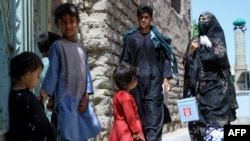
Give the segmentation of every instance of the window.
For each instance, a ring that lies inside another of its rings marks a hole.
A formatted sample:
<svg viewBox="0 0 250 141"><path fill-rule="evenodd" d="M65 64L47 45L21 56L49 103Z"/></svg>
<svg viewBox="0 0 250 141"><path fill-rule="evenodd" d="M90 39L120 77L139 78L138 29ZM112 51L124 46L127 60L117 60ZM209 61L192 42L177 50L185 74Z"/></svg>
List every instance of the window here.
<svg viewBox="0 0 250 141"><path fill-rule="evenodd" d="M178 14L180 14L181 6L181 0L171 0L171 7L173 7Z"/></svg>

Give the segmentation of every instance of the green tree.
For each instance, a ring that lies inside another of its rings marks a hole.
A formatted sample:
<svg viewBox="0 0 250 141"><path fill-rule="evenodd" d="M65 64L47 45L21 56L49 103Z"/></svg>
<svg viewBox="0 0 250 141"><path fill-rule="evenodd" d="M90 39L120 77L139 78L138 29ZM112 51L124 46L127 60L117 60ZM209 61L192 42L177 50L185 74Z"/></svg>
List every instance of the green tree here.
<svg viewBox="0 0 250 141"><path fill-rule="evenodd" d="M198 25L194 19L193 22L193 37L194 37L198 36L199 32Z"/></svg>

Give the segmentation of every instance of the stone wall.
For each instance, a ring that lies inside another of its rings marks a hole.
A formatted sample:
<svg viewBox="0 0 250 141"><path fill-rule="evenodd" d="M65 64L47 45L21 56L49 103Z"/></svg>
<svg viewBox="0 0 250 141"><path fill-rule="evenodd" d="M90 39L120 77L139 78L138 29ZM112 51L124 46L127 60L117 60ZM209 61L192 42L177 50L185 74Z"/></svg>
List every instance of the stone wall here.
<svg viewBox="0 0 250 141"><path fill-rule="evenodd" d="M122 50L122 35L130 28L137 25L137 21L136 10L138 5L144 3L151 5L154 9L154 23L163 34L172 38L173 51L177 58L178 62L180 76L179 77L179 85L177 85L177 78L176 76L170 81L172 86L171 91L165 95L165 101L171 113L172 122L165 125L163 131L164 133L173 131L179 128L187 126L186 124L180 123L180 121L177 109L176 101L182 97L183 75L182 59L188 40L189 42L191 27L190 0L154 0L152 3L152 0L75 0L70 0L79 7L81 21L78 35L79 39L83 42L88 52L89 60L95 93L91 98L94 109L102 125L102 131L97 138L92 140L104 141L107 140L112 124L112 97L114 93L114 85L111 77L113 69L118 63L119 57ZM178 4L173 7L173 2L171 6L171 1L172 1ZM179 10L174 9L177 7Z"/></svg>

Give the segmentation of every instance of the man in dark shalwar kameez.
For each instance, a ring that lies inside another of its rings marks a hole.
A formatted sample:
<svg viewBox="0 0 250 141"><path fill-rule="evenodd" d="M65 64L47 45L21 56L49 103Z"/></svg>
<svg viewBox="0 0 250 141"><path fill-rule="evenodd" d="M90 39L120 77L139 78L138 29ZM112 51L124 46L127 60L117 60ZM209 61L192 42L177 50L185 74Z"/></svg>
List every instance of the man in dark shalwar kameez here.
<svg viewBox="0 0 250 141"><path fill-rule="evenodd" d="M164 114L164 96L162 93L163 90L162 85L164 85L165 91L169 91L170 87L169 79L173 78L172 77L171 66L172 51L171 53L171 39L164 36L153 26L151 24L152 20L153 10L150 6L144 5L138 6L137 12L139 27L132 28L125 34L123 42L123 51L120 59L120 63L125 62L132 64L138 68L138 82L137 87L132 90L131 93L134 97L138 108L138 112L142 123L143 129L144 134L147 141L162 141L162 131L164 123L164 116L170 116Z"/></svg>

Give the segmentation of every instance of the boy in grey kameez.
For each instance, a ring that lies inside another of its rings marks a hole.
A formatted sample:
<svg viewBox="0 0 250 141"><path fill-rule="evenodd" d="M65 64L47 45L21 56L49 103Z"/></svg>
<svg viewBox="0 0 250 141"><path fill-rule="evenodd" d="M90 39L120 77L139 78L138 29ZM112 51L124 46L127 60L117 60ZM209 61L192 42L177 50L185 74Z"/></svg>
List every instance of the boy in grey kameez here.
<svg viewBox="0 0 250 141"><path fill-rule="evenodd" d="M90 72L87 60L87 55L84 46L80 43L76 41L75 36L76 31L80 21L78 11L76 6L69 3L65 3L56 8L55 13L55 20L56 24L62 32L63 36L62 40L58 40L52 44L49 54L49 59L50 63L42 86L41 93L45 93L55 96L55 112L57 113L58 123L58 132L59 134L57 140L64 141L84 141L91 138L95 137L101 131L101 127L99 122L95 114L89 101L89 95L94 94Z"/></svg>

